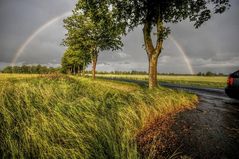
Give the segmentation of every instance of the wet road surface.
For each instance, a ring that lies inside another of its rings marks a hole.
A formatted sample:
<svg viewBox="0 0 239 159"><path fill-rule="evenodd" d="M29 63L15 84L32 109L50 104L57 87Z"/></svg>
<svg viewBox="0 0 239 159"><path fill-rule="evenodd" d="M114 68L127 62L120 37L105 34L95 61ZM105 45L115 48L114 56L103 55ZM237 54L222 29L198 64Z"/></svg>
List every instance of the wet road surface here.
<svg viewBox="0 0 239 159"><path fill-rule="evenodd" d="M171 84L161 83L161 85L167 87L175 89L182 89L190 92L195 93L199 96L199 103L196 109L186 111L178 114L175 118L175 124L173 129L178 134L181 145L178 151L184 154L193 158L208 159L239 159L239 100L229 99L224 93L224 89L212 89L200 88L184 86L180 86Z"/></svg>
<svg viewBox="0 0 239 159"><path fill-rule="evenodd" d="M175 118L175 124L173 127L173 129L178 136L178 139L181 144L177 151L182 153L182 155L190 156L191 158L200 159L239 159L239 100L231 99L224 93L224 89L201 88L182 85L171 84L167 83L160 83L160 85L166 87L174 89L184 90L199 95L199 102L198 106L194 109L185 111L178 114ZM134 80L130 79L111 79L114 80L136 83L142 86L147 87L147 81Z"/></svg>

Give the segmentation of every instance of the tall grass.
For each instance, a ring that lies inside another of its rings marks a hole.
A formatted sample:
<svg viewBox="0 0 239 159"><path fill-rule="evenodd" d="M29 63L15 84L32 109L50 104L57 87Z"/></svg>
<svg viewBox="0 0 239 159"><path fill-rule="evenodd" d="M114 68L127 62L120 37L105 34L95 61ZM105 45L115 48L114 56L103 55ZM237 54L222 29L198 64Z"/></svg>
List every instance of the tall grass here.
<svg viewBox="0 0 239 159"><path fill-rule="evenodd" d="M13 78L9 77L1 78L0 89L0 158L140 158L135 139L137 133L146 123L151 121L158 117L171 112L177 112L192 107L197 100L196 96L163 88L159 88L154 90L147 90L135 84L131 84L102 80L93 81L89 79L55 75L28 77L24 79L22 74L20 78Z"/></svg>

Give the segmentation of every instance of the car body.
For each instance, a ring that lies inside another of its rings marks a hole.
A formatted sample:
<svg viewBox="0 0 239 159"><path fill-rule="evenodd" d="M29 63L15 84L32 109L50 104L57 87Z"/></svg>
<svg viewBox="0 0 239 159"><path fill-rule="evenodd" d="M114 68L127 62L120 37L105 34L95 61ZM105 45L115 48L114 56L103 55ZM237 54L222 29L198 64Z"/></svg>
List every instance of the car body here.
<svg viewBox="0 0 239 159"><path fill-rule="evenodd" d="M227 85L227 87L225 89L225 93L231 98L239 99L239 70L233 73L228 76Z"/></svg>

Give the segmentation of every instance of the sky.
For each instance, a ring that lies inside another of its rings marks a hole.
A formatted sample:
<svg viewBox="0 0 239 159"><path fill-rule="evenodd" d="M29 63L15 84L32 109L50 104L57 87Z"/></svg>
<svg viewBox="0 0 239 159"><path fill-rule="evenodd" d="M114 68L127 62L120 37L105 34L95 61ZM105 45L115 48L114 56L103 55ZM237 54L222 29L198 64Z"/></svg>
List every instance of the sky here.
<svg viewBox="0 0 239 159"><path fill-rule="evenodd" d="M189 61L194 73L211 71L212 72L230 73L239 69L239 0L231 0L231 9L221 15L214 15L211 20L202 25L199 29L194 29L193 24L186 20L177 24L167 24L171 29L171 37L177 42L181 49L181 51L173 41L168 38L164 41L163 50L159 58L158 69L159 73L180 73L185 74L191 72L182 53L182 49ZM77 0L0 0L0 69L8 65L10 65L16 54L21 47L31 35L49 21L67 12L71 12ZM60 44L66 32L63 26L63 19L66 17L62 17L49 25L36 35L25 48L17 59L16 65L27 64L40 64L55 67L60 66L60 62L66 48ZM144 71L148 71L148 62L146 53L143 47L143 43L142 26L139 26L129 33L123 39L124 47L120 50L114 52L110 51L100 52L97 69L101 71L129 71L133 70Z"/></svg>

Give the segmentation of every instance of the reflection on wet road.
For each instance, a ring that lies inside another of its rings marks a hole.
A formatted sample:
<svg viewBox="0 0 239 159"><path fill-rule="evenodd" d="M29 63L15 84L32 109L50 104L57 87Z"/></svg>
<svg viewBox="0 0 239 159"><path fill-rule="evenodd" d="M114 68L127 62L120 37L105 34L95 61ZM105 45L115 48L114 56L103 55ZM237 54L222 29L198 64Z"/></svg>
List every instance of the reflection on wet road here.
<svg viewBox="0 0 239 159"><path fill-rule="evenodd" d="M198 106L196 109L190 110L180 113L176 117L176 123L174 129L178 132L181 143L180 151L189 156L193 158L211 159L212 158L224 158L233 159L239 158L239 100L230 99L225 95L223 90L217 89L201 89L197 88L180 86L168 84L161 84L164 86L176 89L183 89L190 92L198 94L200 101Z"/></svg>

